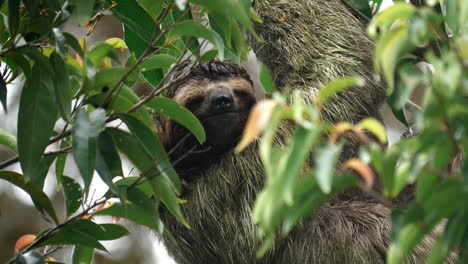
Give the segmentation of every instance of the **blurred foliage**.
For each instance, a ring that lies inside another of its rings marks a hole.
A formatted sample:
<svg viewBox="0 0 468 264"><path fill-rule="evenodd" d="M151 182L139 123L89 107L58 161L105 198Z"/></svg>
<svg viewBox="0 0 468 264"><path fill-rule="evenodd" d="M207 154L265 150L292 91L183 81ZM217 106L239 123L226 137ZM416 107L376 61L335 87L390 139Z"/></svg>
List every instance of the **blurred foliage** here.
<svg viewBox="0 0 468 264"><path fill-rule="evenodd" d="M201 143L205 140L204 129L192 113L161 95L172 82L172 65L190 56L201 61L217 58L240 62L246 59L249 48L245 41L247 34L254 34L250 19L258 20L250 6L250 0L114 0L9 0L0 2L0 61L2 68L0 83L0 103L7 112L7 94L9 89L19 89L9 85L18 77L24 80L19 109L17 137L0 130L0 143L17 152L18 156L0 164L1 169L19 160L23 174L1 170L0 178L26 191L43 217L51 222L51 228L18 243L17 256L10 263L45 263L47 255L59 245L74 245L71 263L91 263L94 249L107 250L99 241L117 239L129 233L119 224L96 224L93 217L101 215L126 218L171 237L159 218L157 206L164 206L189 228L180 210L181 183L156 135L157 131L151 119L151 112L167 115L191 131ZM371 165L383 181L384 193L378 198L389 203L409 184L416 184L415 199L405 208L393 207L392 245L388 255L388 263L397 263L436 225L447 218L446 230L434 246L429 263L440 263L453 249L461 251L461 261L468 261L468 169L463 165L468 149L468 71L468 2L462 0L444 1L427 1L422 6L400 3L378 14L382 1L349 1L358 12L371 20L368 31L377 39L375 65L383 74L388 84L389 102L396 116L406 123L403 108L413 89L421 86L427 89L422 112L414 112L415 127L420 133L388 148L383 147L386 140L385 131L380 123L369 118L357 124L341 123L332 126L319 119L320 106L333 94L349 87L362 84L363 80L355 77L345 77L323 87L316 106L302 105L298 99L288 106L283 96L275 95L272 100L259 104L256 111L268 115L266 121L248 127L251 137L245 145L265 128L259 151L265 166L266 186L258 197L254 210L254 219L259 226L264 245L259 252L259 256L271 247L278 228L285 236L302 217L309 214L334 194L351 185L357 185L368 191L374 180ZM67 24L88 26L91 31L104 15L112 15L124 23L124 40L114 38L88 46L86 37L78 39L64 30ZM50 166L55 160L57 188L65 193L66 217L59 220L52 203L42 189ZM343 145L342 134L352 132L364 143L360 158L337 164ZM296 124L290 145L281 148L272 144L276 129L284 118ZM110 187L105 196L86 202L95 172ZM73 179L62 174L70 151L84 183L83 187ZM141 173L137 176L124 177L119 153L124 154ZM422 71L414 65L421 58L407 55L424 47L423 58L432 65L433 71ZM131 88L135 83L146 83L153 88L151 93L139 98ZM271 76L262 68L260 78L268 92L273 90ZM316 167L303 167L311 151L314 156ZM367 136L363 131L371 131L377 140ZM361 180L351 174L350 169L359 173ZM45 150L50 145L57 146L55 150ZM212 49L203 53L208 42ZM128 57L122 58L121 51L128 52ZM120 128L117 124L125 124L128 130Z"/></svg>
<svg viewBox="0 0 468 264"><path fill-rule="evenodd" d="M396 116L405 124L409 124L403 111L414 89L423 87L426 91L422 108L413 107L410 136L387 148L384 128L377 120L367 119L357 124L343 122L331 125L324 122L319 118L320 107L335 93L347 88L362 84L363 80L353 77L344 77L324 86L317 96L317 106L304 105L299 98L286 99L285 95L276 94L270 101L258 104L237 150L241 150L257 135L264 131L259 147L266 174L266 183L254 206L254 220L259 226L259 236L265 241L258 252L259 257L273 246L276 236L286 236L300 219L310 214L333 195L350 186L357 186L366 191L370 191L376 177L381 178L383 193L369 192L376 200L392 208L392 241L387 256L387 263L392 264L402 263L404 256L411 252L436 225L446 222L445 229L434 245L427 263L443 263L445 258L453 251L460 253L460 263L468 263L468 168L467 164L468 144L468 0L449 1L426 1L415 5L402 1L377 14L370 11L366 1L352 1L356 10L369 17L374 16L368 25L369 32L376 40L375 67L385 78L387 85L388 102ZM359 157L340 162L338 158L343 150L344 139L351 132L362 144ZM274 142L276 132L284 120L294 123L295 128L288 145L279 147ZM394 202L404 188L414 185L414 198L403 206ZM430 64L426 69L419 68L416 64L422 60ZM382 1L370 1L377 10ZM266 77L263 85L272 89ZM313 157L313 163L306 162L309 157ZM366 131L372 133L374 137L367 136ZM270 121L258 122L265 119Z"/></svg>

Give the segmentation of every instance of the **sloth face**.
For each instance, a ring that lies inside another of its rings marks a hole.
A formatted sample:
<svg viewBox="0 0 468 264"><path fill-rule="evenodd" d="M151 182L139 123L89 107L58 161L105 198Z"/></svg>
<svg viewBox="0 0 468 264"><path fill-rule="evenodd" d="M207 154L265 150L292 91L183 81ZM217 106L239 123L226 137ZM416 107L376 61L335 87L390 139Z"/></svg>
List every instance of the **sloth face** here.
<svg viewBox="0 0 468 264"><path fill-rule="evenodd" d="M245 79L236 77L217 81L210 81L204 80L194 82L186 86L178 94L184 95L186 91L191 90L191 97L182 96L179 99L177 95L174 99L194 113L201 122L205 130L207 137L206 146L216 153L224 152L235 146L240 138L250 111L256 100L253 94L253 89L250 83Z"/></svg>
<svg viewBox="0 0 468 264"><path fill-rule="evenodd" d="M252 107L256 102L252 82L246 72L238 66L227 62L214 61L200 64L185 77L168 90L168 96L191 111L200 121L206 131L206 142L201 146L193 136L186 138L188 131L180 125L168 119L162 119L161 139L167 151L171 152L171 161L179 160L175 168L179 172L206 167L220 159L224 153L228 152L238 143ZM182 64L180 72L184 70ZM190 152L195 146L195 151Z"/></svg>

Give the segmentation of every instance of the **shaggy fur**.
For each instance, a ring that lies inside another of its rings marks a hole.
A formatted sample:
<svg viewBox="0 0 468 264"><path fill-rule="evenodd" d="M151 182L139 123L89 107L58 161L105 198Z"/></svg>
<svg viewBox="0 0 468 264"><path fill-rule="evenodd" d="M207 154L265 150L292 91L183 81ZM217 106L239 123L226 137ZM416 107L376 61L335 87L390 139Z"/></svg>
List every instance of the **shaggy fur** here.
<svg viewBox="0 0 468 264"><path fill-rule="evenodd" d="M257 194L263 186L264 172L255 144L240 154L226 153L219 161L204 169L195 170L190 173L198 180L184 186L183 197L188 202L182 206L183 213L192 229L188 230L166 211L161 211L161 218L177 241L177 245L165 238L165 243L170 253L179 264L235 264L239 263L272 264L297 264L301 263L322 264L342 263L371 264L385 263L385 253L389 243L390 222L388 209L357 191L348 190L326 203L313 214L301 221L286 238L276 241L274 248L263 258L257 259L255 255L260 243L256 238L257 230L251 219L252 207ZM365 29L351 14L339 0L255 0L254 7L265 23L255 25L256 31L265 42L252 44L258 57L273 72L278 87L290 87L305 94L307 103L314 104L316 94L322 85L337 77L347 75L360 75L366 79L367 85L363 88L350 89L337 95L325 105L322 115L325 120L332 122L343 120L355 122L369 116L378 117L378 109L385 96L384 87L373 79L372 60L373 42L366 36ZM425 239L404 262L410 264L423 263L433 241L433 235ZM276 143L282 145L290 132L289 127L283 127ZM353 144L348 145L345 158L356 155L357 147ZM448 263L456 263L452 258Z"/></svg>

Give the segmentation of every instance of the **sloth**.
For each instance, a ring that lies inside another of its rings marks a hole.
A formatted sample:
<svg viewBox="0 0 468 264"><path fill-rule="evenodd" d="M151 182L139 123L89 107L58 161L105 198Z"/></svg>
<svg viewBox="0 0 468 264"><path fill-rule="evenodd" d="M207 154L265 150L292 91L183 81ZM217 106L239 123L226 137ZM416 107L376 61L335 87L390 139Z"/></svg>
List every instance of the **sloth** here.
<svg viewBox="0 0 468 264"><path fill-rule="evenodd" d="M192 229L187 229L165 210L161 209L161 217L169 232L174 236L176 243L167 238L163 239L169 252L179 264L192 263L263 263L267 264L298 263L385 263L385 253L389 244L390 226L389 209L356 190L346 190L320 207L315 213L301 221L286 238L276 241L275 246L262 259L257 259L255 254L261 243L256 237L257 230L251 219L252 207L257 194L261 189L263 182L263 169L255 144L239 154L234 154L231 150L239 140L250 110L256 101L250 76L241 68L229 62L213 61L192 65L189 61L175 67L175 76L182 75L167 91L167 95L194 113L206 129L207 141L200 146L194 137L189 135L186 129L167 118L159 117L160 138L165 147L171 154L171 160L178 161L174 166L184 183L182 197L188 201L182 205L182 211ZM433 242L433 237L429 236L421 243L407 259L405 263L422 263L427 256ZM280 129L280 134L276 140L276 144L284 144L291 128L286 127Z"/></svg>
<svg viewBox="0 0 468 264"><path fill-rule="evenodd" d="M255 254L261 243L257 238L257 228L251 218L253 204L263 185L264 173L256 143L237 155L231 151L238 141L250 110L255 101L251 78L241 67L227 62L216 61L197 64L186 63L176 66L175 75L180 77L168 91L167 95L192 111L200 120L206 131L207 142L199 146L185 129L169 119L160 118L160 137L183 182L182 198L188 201L182 205L182 212L192 229L188 229L162 208L160 215L166 227L175 239L176 243L167 238L163 238L168 251L179 264L232 263L278 264L321 263L355 263L372 264L385 263L386 252L390 242L390 210L361 191L349 188L325 203L312 214L299 222L289 235L276 241L273 248L263 257L258 259ZM281 89L288 87L303 94L305 103L313 104L320 88L329 81L342 76L359 75L367 81L365 86L348 89L336 95L322 107L321 118L331 123L342 121L355 123L366 117L380 118L378 110L385 98L385 86L374 77L372 53L375 44L366 34L365 29L340 0L256 0L251 4L264 23L255 23L254 27L262 42L251 41L251 45L257 57L271 71L275 84ZM430 251L435 236L429 235L406 258L404 263L423 263ZM351 139L346 143L341 161L357 156L359 145ZM291 132L291 128L286 125L280 129L276 144L284 144ZM446 263L457 263L452 256Z"/></svg>

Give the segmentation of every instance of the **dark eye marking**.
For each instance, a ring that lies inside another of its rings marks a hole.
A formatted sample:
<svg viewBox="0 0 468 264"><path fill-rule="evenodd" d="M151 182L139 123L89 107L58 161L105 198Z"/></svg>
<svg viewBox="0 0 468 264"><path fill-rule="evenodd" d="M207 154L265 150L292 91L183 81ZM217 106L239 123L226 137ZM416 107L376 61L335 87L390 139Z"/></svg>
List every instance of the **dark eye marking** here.
<svg viewBox="0 0 468 264"><path fill-rule="evenodd" d="M186 108L193 111L194 110L201 105L204 99L204 97L202 96L196 96L187 101L185 105Z"/></svg>
<svg viewBox="0 0 468 264"><path fill-rule="evenodd" d="M243 97L251 95L252 94L243 90L236 90L235 89L234 94L239 97Z"/></svg>

